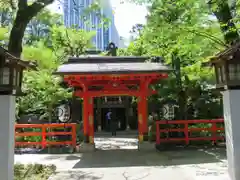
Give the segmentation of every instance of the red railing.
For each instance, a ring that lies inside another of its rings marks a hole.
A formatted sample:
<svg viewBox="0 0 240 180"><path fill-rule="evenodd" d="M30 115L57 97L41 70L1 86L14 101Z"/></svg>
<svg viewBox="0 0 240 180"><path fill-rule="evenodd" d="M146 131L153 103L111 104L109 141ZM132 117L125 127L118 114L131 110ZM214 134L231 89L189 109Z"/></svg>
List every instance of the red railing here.
<svg viewBox="0 0 240 180"><path fill-rule="evenodd" d="M72 123L70 124L16 124L15 127L15 146L19 147L26 146L40 146L43 148L48 147L46 146L63 145L71 145L72 147L76 147L76 124ZM24 141L20 142L21 141L16 141L16 137L29 137L31 136L40 137L41 140L37 142L28 142ZM63 141L52 141L54 140L49 141L48 142L47 137L54 136L60 136L58 135L67 136L71 136L71 140ZM29 128L37 130L37 129L41 131L39 132L24 132L24 130L19 131L20 127L22 129ZM60 129L58 128L63 128L63 130L66 128L71 128L71 131L65 132L66 131L56 132L50 130L56 129Z"/></svg>
<svg viewBox="0 0 240 180"><path fill-rule="evenodd" d="M171 121L161 120L156 122L156 144L160 144L164 142L175 142L179 141L183 142L187 145L192 141L211 141L215 143L219 140L223 140L226 138L220 134L220 133L224 131L224 127L218 127L219 123L223 125L224 121L223 119L215 119L213 120L177 120ZM196 137L192 137L192 132L208 132L212 135L208 136ZM169 137L170 132L183 132L184 136L182 137ZM201 128L197 127L197 128L192 126L198 124L203 124L208 125L206 124L211 124L211 126L207 128L205 127ZM176 125L181 126L180 128L170 127L168 127L172 125ZM166 137L161 137L161 133L165 133Z"/></svg>

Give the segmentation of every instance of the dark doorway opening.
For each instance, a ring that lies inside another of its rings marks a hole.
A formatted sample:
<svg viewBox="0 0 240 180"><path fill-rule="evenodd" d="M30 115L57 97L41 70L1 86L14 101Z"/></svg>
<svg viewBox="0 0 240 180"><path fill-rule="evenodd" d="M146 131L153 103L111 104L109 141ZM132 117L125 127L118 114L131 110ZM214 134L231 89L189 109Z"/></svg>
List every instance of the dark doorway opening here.
<svg viewBox="0 0 240 180"><path fill-rule="evenodd" d="M109 109L111 109L112 114L112 118L114 118L117 122L118 126L117 130L119 131L123 131L126 130L127 125L126 122L126 110L125 108L102 108L101 111L102 111L101 114L101 129L105 131L110 131L110 128L108 122L107 124L107 120L106 116L109 111Z"/></svg>

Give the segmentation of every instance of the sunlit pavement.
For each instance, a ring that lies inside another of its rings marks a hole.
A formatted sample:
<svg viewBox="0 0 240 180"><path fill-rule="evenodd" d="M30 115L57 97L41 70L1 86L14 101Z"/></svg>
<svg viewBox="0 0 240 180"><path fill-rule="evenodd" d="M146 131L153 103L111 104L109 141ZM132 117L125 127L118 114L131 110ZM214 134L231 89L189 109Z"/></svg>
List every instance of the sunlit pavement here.
<svg viewBox="0 0 240 180"><path fill-rule="evenodd" d="M204 149L194 150L168 151L160 152L155 151L149 152L139 152L137 149L137 140L129 138L96 138L96 146L99 150L91 153L77 154L45 155L31 154L15 155L15 162L26 164L29 163L34 163L53 164L57 166L57 174L51 177L50 180L60 180L64 179L69 180L159 180L157 179L166 180L229 180L227 177L227 167L225 157L225 152L224 148L203 150Z"/></svg>
<svg viewBox="0 0 240 180"><path fill-rule="evenodd" d="M108 137L110 138L105 137L107 138L95 138L96 146L97 149L102 150L106 150L123 149L137 149L138 147L138 140L134 138L114 138Z"/></svg>

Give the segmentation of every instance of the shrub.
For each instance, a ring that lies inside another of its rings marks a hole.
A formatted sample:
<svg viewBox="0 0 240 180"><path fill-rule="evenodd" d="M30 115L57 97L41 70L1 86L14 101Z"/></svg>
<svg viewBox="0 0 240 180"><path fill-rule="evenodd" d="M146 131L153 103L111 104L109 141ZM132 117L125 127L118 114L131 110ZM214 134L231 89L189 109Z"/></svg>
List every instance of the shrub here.
<svg viewBox="0 0 240 180"><path fill-rule="evenodd" d="M50 165L34 164L25 165L19 164L15 164L14 169L14 180L47 180L51 175L55 173L56 168L54 165Z"/></svg>

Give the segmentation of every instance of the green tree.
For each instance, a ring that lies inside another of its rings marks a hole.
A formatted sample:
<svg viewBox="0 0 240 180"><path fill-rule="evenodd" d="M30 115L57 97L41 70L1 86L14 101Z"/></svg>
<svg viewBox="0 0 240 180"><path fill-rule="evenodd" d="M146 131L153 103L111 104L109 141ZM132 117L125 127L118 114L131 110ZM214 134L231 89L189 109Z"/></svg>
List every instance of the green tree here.
<svg viewBox="0 0 240 180"><path fill-rule="evenodd" d="M49 73L49 70L41 70L36 72L30 71L32 72L27 72L24 77L23 90L26 94L26 95L19 98L18 99L17 103L18 101L19 112L25 114L32 113L36 114L43 115L43 117L48 119L51 121L52 114L54 106L58 105L62 100L65 100L71 97L71 91L60 86L61 79L59 77L55 77Z"/></svg>
<svg viewBox="0 0 240 180"><path fill-rule="evenodd" d="M88 48L92 47L91 40L95 33L96 32L86 32L85 30L69 28L65 28L64 26L54 26L52 29L51 37L53 46L51 47L53 48L55 52L59 52L64 55L64 57L68 55L68 56L77 57L85 53L85 52Z"/></svg>
<svg viewBox="0 0 240 180"><path fill-rule="evenodd" d="M209 19L211 12L206 3L198 1L189 1L181 0L176 3L167 1L154 0L149 8L147 23L141 32L141 35L132 42L128 48L128 53L141 52L141 48L146 51L138 55L161 56L165 58L165 63L170 65L175 71L170 76L168 80L163 82L155 87L159 92L159 96L152 98L152 101L162 102L177 100L179 107L178 119L195 118L200 117L200 110L199 101L206 106L207 108L211 98L213 103L211 103L211 107L220 107L219 97L211 92L209 88L214 79L212 70L208 68L202 68L202 63L219 50L224 48L225 46L224 38L220 29L217 21ZM218 108L214 108L219 110L212 113L211 117L221 116L221 112ZM196 113L191 112L192 110ZM210 113L205 113L205 115Z"/></svg>
<svg viewBox="0 0 240 180"><path fill-rule="evenodd" d="M32 113L36 112L45 116L47 114L49 118L54 107L63 100L65 100L71 97L71 89L66 89L60 86L61 82L62 82L61 78L52 75L56 68L64 62L67 55L79 56L85 53L86 49L90 47L90 41L92 37L92 33L87 32L82 30L78 30L69 28L65 28L64 26L56 27L58 26L53 26L50 33L51 41L51 47L46 46L46 45L43 41L39 41L33 45L25 45L23 49L23 58L36 62L38 66L38 71L36 72L34 71L26 72L24 76L23 91L28 95L18 98L18 105L20 112L25 113Z"/></svg>
<svg viewBox="0 0 240 180"><path fill-rule="evenodd" d="M45 44L40 42L35 46L25 46L23 52L23 58L31 60L37 62L38 66L38 71L33 71L25 72L24 76L23 85L23 90L26 94L25 96L19 97L17 101L18 103L18 108L21 114L36 113L42 115L45 117L51 118L53 107L62 101L71 97L71 89L66 89L60 86L61 82L61 78L56 77L52 74L55 70L61 63L58 58L52 50L43 45Z"/></svg>
<svg viewBox="0 0 240 180"><path fill-rule="evenodd" d="M25 43L30 45L38 42L43 39L46 45L50 45L52 43L50 39L51 31L52 27L57 25L60 26L62 25L62 20L61 15L53 13L48 10L43 9L36 17L35 17L30 21L28 25L26 30L24 39Z"/></svg>
<svg viewBox="0 0 240 180"><path fill-rule="evenodd" d="M195 0L197 1L191 0L184 0L174 1L168 0L164 1L158 0L159 1L153 0L125 0L132 2L140 4L154 5L156 2L165 3L166 5L173 6L171 5L185 7L188 3L190 7L194 2L197 6L193 6L194 9L195 7L200 11L204 10L205 12L206 8L202 9L203 4L207 5L209 10L211 10L211 13L207 13L208 17L214 15L217 19L221 32L227 45L233 44L234 42L239 41L238 24L239 20L238 16L239 10L239 2L235 0L211 0L203 1ZM172 15L176 17L180 15L176 13L176 14ZM189 12L192 9L188 9ZM164 11L165 7L164 9L161 9Z"/></svg>
<svg viewBox="0 0 240 180"><path fill-rule="evenodd" d="M16 9L16 16L14 20L13 25L11 29L10 35L9 37L8 50L17 57L20 57L22 50L22 45L24 34L24 33L29 22L42 10L48 5L52 3L53 3L54 0L39 0L31 2L27 0L20 0L16 3L13 3L13 1L1 0L6 2L4 3L10 4L13 9Z"/></svg>
<svg viewBox="0 0 240 180"><path fill-rule="evenodd" d="M236 1L232 1L231 7L229 1L230 0L209 0L207 3L214 14L218 20L218 21L220 25L221 32L223 33L226 44L230 45L240 40L238 30L235 23L234 16L236 13L237 5ZM233 12L230 11L233 10Z"/></svg>

